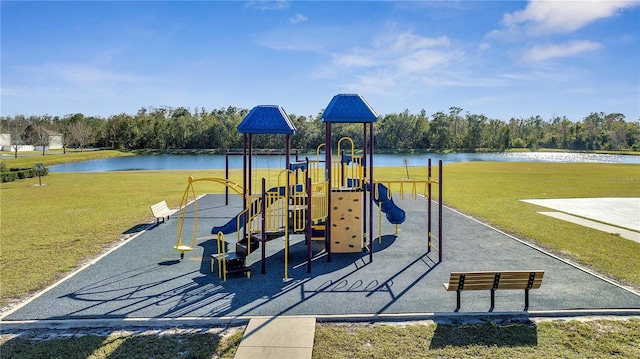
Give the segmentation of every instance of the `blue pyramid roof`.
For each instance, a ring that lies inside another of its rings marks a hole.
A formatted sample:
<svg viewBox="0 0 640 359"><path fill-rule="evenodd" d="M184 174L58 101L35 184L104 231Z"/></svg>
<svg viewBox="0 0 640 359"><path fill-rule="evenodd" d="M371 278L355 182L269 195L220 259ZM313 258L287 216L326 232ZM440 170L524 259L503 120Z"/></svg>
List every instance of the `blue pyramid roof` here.
<svg viewBox="0 0 640 359"><path fill-rule="evenodd" d="M290 119L282 107L275 105L261 105L253 108L244 118L237 128L239 133L248 134L294 134L296 130Z"/></svg>
<svg viewBox="0 0 640 359"><path fill-rule="evenodd" d="M322 116L323 122L350 123L363 123L376 122L379 116L367 102L363 97L357 94L337 94L331 101L324 111Z"/></svg>

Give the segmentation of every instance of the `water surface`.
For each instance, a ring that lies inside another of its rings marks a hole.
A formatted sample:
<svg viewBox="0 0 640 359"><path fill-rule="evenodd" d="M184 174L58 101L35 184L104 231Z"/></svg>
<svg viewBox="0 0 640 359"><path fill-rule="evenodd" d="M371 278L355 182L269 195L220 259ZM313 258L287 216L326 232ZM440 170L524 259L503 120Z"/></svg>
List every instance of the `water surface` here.
<svg viewBox="0 0 640 359"><path fill-rule="evenodd" d="M621 163L640 164L640 156L584 153L550 152L511 152L507 153L458 153L436 154L374 154L374 166L383 167L393 167L404 166L404 160L409 167L426 166L430 157L434 166L440 159L445 163L482 161L501 162L548 162L571 163ZM194 155L164 154L110 158L49 166L49 172L97 172L143 170L192 170L225 169L225 155L198 154ZM264 168L279 169L285 167L285 156L270 155L268 156L253 156L253 168ZM229 156L229 169L242 169L242 156ZM312 160L316 160L316 154L308 156ZM300 160L304 160L304 156L300 156Z"/></svg>

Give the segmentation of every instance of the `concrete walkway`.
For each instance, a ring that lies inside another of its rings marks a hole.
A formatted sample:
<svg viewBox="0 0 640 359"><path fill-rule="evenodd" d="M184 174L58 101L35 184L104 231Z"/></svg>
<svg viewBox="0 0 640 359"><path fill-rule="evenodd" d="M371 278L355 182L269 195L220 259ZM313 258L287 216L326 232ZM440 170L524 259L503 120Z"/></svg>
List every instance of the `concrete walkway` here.
<svg viewBox="0 0 640 359"><path fill-rule="evenodd" d="M521 201L548 208L576 216L603 223L637 232L640 232L640 198L561 198L557 199L526 199Z"/></svg>
<svg viewBox="0 0 640 359"><path fill-rule="evenodd" d="M300 359L311 358L314 340L316 321L314 317L270 317L252 318L247 327L240 345L235 355L235 359L253 359L257 358L268 359Z"/></svg>
<svg viewBox="0 0 640 359"><path fill-rule="evenodd" d="M560 212L539 211L539 214L570 222L632 240L640 243L640 198L566 198L562 199L533 199L521 200L524 202L555 210Z"/></svg>

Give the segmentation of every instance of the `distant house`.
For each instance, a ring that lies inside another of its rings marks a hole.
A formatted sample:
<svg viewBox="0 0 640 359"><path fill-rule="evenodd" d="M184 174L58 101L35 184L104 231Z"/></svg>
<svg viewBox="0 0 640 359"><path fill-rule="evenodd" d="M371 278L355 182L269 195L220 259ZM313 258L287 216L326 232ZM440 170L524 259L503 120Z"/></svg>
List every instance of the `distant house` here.
<svg viewBox="0 0 640 359"><path fill-rule="evenodd" d="M24 151L33 151L35 146L31 145L12 145L11 140L11 134L7 133L3 133L1 134L0 135L0 150L3 151L7 151L12 152L16 151L16 147L17 147L17 151L21 152Z"/></svg>
<svg viewBox="0 0 640 359"><path fill-rule="evenodd" d="M8 149L11 145L11 135L8 133L1 133L0 136L0 147L3 151L7 151L10 149Z"/></svg>
<svg viewBox="0 0 640 359"><path fill-rule="evenodd" d="M43 130L48 140L47 143L48 143L47 147L50 149L62 149L63 147L63 134L43 128L42 130Z"/></svg>
<svg viewBox="0 0 640 359"><path fill-rule="evenodd" d="M46 145L46 149L63 149L63 134L43 128L39 128L44 138ZM16 149L11 142L11 134L7 133L2 133L4 134L0 134L0 149L3 151L15 151ZM40 150L42 149L42 145L20 144L17 149L19 151L29 151Z"/></svg>

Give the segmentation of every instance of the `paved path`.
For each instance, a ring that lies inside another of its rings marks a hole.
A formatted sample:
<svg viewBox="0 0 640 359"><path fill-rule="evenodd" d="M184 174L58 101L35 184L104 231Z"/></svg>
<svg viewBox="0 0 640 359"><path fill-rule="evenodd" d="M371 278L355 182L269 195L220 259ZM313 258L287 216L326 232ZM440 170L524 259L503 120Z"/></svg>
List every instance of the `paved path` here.
<svg viewBox="0 0 640 359"><path fill-rule="evenodd" d="M251 319L247 326L242 340L235 355L235 359L253 359L257 358L266 359L298 359L311 358L314 339L316 320L312 317L262 317Z"/></svg>
<svg viewBox="0 0 640 359"><path fill-rule="evenodd" d="M626 229L640 233L640 198L564 198L562 199L536 199L522 200L525 202L552 209L580 217Z"/></svg>

